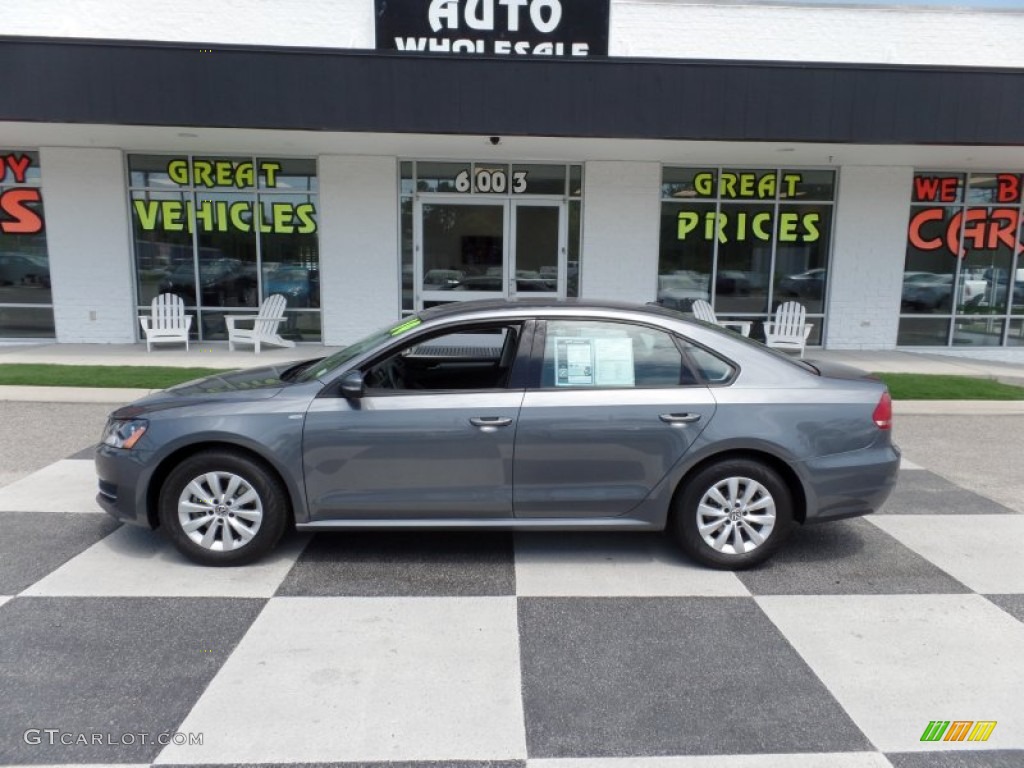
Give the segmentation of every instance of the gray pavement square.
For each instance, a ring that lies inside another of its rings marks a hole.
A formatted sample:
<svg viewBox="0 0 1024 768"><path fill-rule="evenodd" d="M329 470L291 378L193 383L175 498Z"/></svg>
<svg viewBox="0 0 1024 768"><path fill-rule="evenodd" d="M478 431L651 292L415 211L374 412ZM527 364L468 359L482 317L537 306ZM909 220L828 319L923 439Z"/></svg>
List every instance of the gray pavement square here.
<svg viewBox="0 0 1024 768"><path fill-rule="evenodd" d="M873 747L816 676L751 598L519 598L523 696L529 757L589 757L863 751Z"/></svg>
<svg viewBox="0 0 1024 768"><path fill-rule="evenodd" d="M65 457L69 459L90 460L95 458L97 445L93 444Z"/></svg>
<svg viewBox="0 0 1024 768"><path fill-rule="evenodd" d="M311 541L277 591L279 596L488 596L515 595L515 581L512 534L505 532L448 532L358 531L352 532L320 533Z"/></svg>
<svg viewBox="0 0 1024 768"><path fill-rule="evenodd" d="M1015 511L981 495L963 488L928 470L901 471L896 487L891 495L876 514L918 514L1017 514Z"/></svg>
<svg viewBox="0 0 1024 768"><path fill-rule="evenodd" d="M771 560L757 568L737 573L738 578L755 595L958 593L970 592L968 588L948 574L895 539L863 519L854 519L798 528Z"/></svg>
<svg viewBox="0 0 1024 768"><path fill-rule="evenodd" d="M120 527L119 523L104 513L8 512L0 511L0 594L14 595L28 587Z"/></svg>
<svg viewBox="0 0 1024 768"><path fill-rule="evenodd" d="M265 600L240 599L20 598L9 601L0 612L0 690L17 694L0 696L0 764L47 764L149 762L163 749L157 741L162 733L173 733L264 606ZM86 744L25 740L27 729L58 729L62 733L87 735ZM135 737L126 745L127 734L148 734L148 738ZM99 745L91 741L94 732L101 735Z"/></svg>

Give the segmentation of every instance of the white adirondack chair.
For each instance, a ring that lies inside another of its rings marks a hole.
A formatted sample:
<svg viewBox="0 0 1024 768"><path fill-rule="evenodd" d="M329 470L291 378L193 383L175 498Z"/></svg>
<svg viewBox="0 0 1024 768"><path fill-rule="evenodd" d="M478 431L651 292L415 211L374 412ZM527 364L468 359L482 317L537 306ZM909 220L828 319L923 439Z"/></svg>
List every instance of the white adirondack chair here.
<svg viewBox="0 0 1024 768"><path fill-rule="evenodd" d="M280 294L274 294L266 299L256 315L229 315L225 317L228 333L229 349L234 351L234 345L238 342L252 344L256 354L260 353L261 344L283 347L295 347L295 342L281 337L278 333L278 325L285 320L286 298ZM237 323L252 323L252 328L239 328Z"/></svg>
<svg viewBox="0 0 1024 768"><path fill-rule="evenodd" d="M719 321L711 305L705 300L699 299L692 302L692 313L698 319L727 328L731 326L735 327L742 336L749 336L751 328L751 322L747 321Z"/></svg>
<svg viewBox="0 0 1024 768"><path fill-rule="evenodd" d="M769 321L764 324L765 344L770 347L794 349L799 349L802 360L807 340L813 327L813 323L805 323L806 309L801 303L789 301L783 303L777 308L774 321Z"/></svg>
<svg viewBox="0 0 1024 768"><path fill-rule="evenodd" d="M152 344L184 342L188 351L189 345L189 334L193 317L185 313L185 305L183 299L172 293L158 294L151 302L151 317L140 316L139 320L146 339L148 353L152 348Z"/></svg>

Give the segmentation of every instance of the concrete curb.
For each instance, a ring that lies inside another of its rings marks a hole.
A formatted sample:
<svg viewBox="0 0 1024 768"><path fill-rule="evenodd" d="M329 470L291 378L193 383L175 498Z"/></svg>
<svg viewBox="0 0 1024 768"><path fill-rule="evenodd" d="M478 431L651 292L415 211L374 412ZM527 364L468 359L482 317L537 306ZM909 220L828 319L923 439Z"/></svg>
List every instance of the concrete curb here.
<svg viewBox="0 0 1024 768"><path fill-rule="evenodd" d="M901 415L1024 415L1024 401L964 400L894 400L894 412L897 417Z"/></svg>
<svg viewBox="0 0 1024 768"><path fill-rule="evenodd" d="M88 388L68 387L12 386L0 386L0 401L79 403L97 403L126 404L159 390L127 388Z"/></svg>

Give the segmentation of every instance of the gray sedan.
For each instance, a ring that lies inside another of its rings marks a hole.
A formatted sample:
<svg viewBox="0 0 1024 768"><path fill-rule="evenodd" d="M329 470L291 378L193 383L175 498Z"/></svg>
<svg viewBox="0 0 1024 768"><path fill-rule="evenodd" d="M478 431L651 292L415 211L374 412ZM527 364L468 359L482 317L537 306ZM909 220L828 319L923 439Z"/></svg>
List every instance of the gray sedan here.
<svg viewBox="0 0 1024 768"><path fill-rule="evenodd" d="M152 395L112 413L96 455L100 505L118 520L163 530L182 553L205 565L250 563L271 550L289 526L311 531L389 528L560 530L669 530L690 557L710 567L737 569L760 563L779 547L794 525L868 514L882 505L896 481L900 454L891 441L891 401L883 383L853 368L790 359L745 338L663 308L589 302L456 302L403 319L330 357L209 377Z"/></svg>

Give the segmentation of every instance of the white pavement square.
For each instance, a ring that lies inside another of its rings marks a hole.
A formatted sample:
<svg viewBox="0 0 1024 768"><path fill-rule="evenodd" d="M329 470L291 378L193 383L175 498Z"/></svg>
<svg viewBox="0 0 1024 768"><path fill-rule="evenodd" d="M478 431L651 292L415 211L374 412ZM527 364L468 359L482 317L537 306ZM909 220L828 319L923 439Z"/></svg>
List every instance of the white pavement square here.
<svg viewBox="0 0 1024 768"><path fill-rule="evenodd" d="M13 596L4 596L0 595L0 606L1 606L6 602L13 598L11 597Z"/></svg>
<svg viewBox="0 0 1024 768"><path fill-rule="evenodd" d="M64 459L56 462L26 477L0 489L0 511L45 512L75 512L102 513L101 509L95 500L97 489L97 478L93 460Z"/></svg>
<svg viewBox="0 0 1024 768"><path fill-rule="evenodd" d="M892 768L891 763L879 752L859 752L851 753L724 755L707 755L660 757L595 758L574 759L532 759L527 761L528 768Z"/></svg>
<svg viewBox="0 0 1024 768"><path fill-rule="evenodd" d="M900 466L900 470L920 470L924 469L923 467L910 461L903 457L901 457Z"/></svg>
<svg viewBox="0 0 1024 768"><path fill-rule="evenodd" d="M516 592L519 596L738 596L749 597L750 593L735 574L702 567L684 557L667 535L626 533L612 534L564 533L517 534L515 546Z"/></svg>
<svg viewBox="0 0 1024 768"><path fill-rule="evenodd" d="M757 598L757 602L809 665L874 745L884 752L948 749L949 744L921 742L920 737L931 720L994 720L999 723L989 742L956 744L958 748L1017 749L1024 747L1024 713L1020 706L1024 677L1024 625L979 595L890 595L882 596L778 596Z"/></svg>
<svg viewBox="0 0 1024 768"><path fill-rule="evenodd" d="M133 526L123 526L66 563L21 593L27 596L98 596L205 597L272 597L311 537L307 535L294 535L259 562L238 568L204 568L193 563L180 554L161 533Z"/></svg>
<svg viewBox="0 0 1024 768"><path fill-rule="evenodd" d="M513 597L459 598L272 598L178 730L199 732L217 722L218 738L197 746L167 746L159 756L157 763L238 763L520 759L526 756L524 717L522 707L516 601Z"/></svg>
<svg viewBox="0 0 1024 768"><path fill-rule="evenodd" d="M1020 543L1024 538L1024 515L1005 515L980 517L975 515L888 515L878 515L869 518L871 522L975 591L984 594L1024 593L1024 558L1020 550Z"/></svg>

